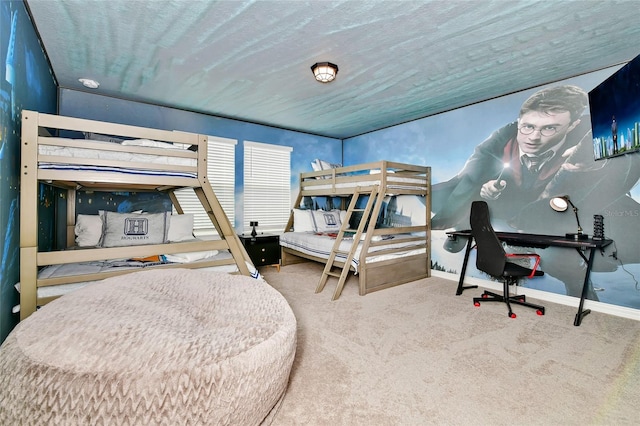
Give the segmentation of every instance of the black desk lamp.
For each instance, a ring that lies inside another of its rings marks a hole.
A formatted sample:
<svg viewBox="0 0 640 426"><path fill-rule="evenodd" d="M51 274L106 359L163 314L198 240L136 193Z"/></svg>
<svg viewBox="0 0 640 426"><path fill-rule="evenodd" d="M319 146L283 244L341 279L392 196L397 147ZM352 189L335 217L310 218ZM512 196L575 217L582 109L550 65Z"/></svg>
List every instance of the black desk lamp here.
<svg viewBox="0 0 640 426"><path fill-rule="evenodd" d="M572 238L578 240L588 239L588 235L584 234L578 218L578 209L570 200L568 195L561 196L555 197L550 200L550 205L553 210L559 212L563 212L567 210L570 204L575 214L578 228L577 233L567 233L565 234L567 238Z"/></svg>
<svg viewBox="0 0 640 426"><path fill-rule="evenodd" d="M250 221L250 226L252 226L251 236L254 237L256 237L257 233L255 228L258 226L258 222L256 221Z"/></svg>

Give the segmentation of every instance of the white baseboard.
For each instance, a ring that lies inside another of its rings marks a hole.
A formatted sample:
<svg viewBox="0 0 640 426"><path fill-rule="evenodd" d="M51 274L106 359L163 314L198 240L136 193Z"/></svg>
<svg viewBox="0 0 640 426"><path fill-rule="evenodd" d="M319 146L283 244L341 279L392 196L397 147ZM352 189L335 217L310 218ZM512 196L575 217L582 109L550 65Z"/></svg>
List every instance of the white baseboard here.
<svg viewBox="0 0 640 426"><path fill-rule="evenodd" d="M584 309L590 309L595 312L599 312L640 321L640 310L591 300L585 300ZM518 294L523 294L529 297L544 301L547 301L577 308L579 307L580 298L550 292L522 287L518 287ZM471 277L465 277L465 285L475 285L492 290L502 291L502 283ZM460 276L457 274L453 274L440 271L432 270L431 275L458 282Z"/></svg>

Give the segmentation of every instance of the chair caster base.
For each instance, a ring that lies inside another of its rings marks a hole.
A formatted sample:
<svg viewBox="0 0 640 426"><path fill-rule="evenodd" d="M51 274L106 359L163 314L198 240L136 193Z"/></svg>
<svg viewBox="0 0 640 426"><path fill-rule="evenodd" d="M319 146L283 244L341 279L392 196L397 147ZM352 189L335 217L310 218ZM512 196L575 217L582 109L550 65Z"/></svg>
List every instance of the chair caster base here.
<svg viewBox="0 0 640 426"><path fill-rule="evenodd" d="M509 310L507 316L511 318L515 318L518 316L511 311L511 304L515 304L524 306L535 309L538 316L541 316L545 314L545 307L527 302L525 295L521 295L509 296L507 292L507 297L490 291L485 291L481 296L473 298L474 306L479 307L484 302L502 302L507 304Z"/></svg>

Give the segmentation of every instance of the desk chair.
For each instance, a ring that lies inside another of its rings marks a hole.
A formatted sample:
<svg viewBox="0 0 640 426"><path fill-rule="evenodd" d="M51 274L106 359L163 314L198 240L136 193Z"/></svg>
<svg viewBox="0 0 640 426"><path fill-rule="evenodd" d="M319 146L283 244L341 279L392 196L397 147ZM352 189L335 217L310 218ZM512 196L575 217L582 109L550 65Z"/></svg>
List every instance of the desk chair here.
<svg viewBox="0 0 640 426"><path fill-rule="evenodd" d="M503 282L503 295L498 294L485 290L481 297L474 297L474 306L480 306L480 302L505 302L508 308L508 316L516 319L516 314L512 312L511 303L525 306L535 309L538 315L544 315L545 310L543 306L527 303L524 295L509 296L509 286L516 285L520 279L525 277L530 278L544 275L543 271L537 270L540 260L539 254L527 253L520 254L506 253L491 224L488 206L485 201L474 201L472 204L470 218L471 232L476 244L477 253L476 266L478 270L482 271ZM531 269L508 260L512 258L526 258L535 259L535 265Z"/></svg>

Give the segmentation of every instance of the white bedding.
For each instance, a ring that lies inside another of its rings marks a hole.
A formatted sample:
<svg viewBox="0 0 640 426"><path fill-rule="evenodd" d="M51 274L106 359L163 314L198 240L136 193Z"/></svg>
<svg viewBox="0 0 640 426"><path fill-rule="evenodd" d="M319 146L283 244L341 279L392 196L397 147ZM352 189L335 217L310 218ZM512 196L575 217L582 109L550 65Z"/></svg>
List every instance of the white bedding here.
<svg viewBox="0 0 640 426"><path fill-rule="evenodd" d="M102 150L87 148L81 148L43 144L38 144L38 151L39 155L43 155L58 156L74 158L99 159L133 162L142 162L163 165L173 165L196 166L197 160L193 158L188 158L135 153L122 151ZM113 143L87 140L89 142L103 144L113 147ZM65 138L48 138L48 141L53 142L57 140L65 142ZM135 146L149 146L147 145L132 145ZM173 148L163 148L167 150Z"/></svg>
<svg viewBox="0 0 640 426"><path fill-rule="evenodd" d="M280 245L289 248L311 255L325 259L328 259L336 239L326 235L320 235L310 232L286 232L280 236ZM388 239L389 244L382 246L370 247L369 252L370 253L391 248L405 248L408 250L390 254L375 255L366 257L368 263L398 258L423 253L425 253L426 248L413 248L418 245L424 244L424 240L420 241L402 241L414 236L410 234L397 234ZM351 264L357 274L360 261L360 256L362 243L360 243ZM349 251L354 240L345 239L341 242L340 251ZM339 253L335 258L339 261L346 261L346 256ZM374 236L373 241L389 238Z"/></svg>
<svg viewBox="0 0 640 426"><path fill-rule="evenodd" d="M182 177L193 178L197 177L197 173L193 173L175 172L159 170L139 169L123 168L103 166L92 166L72 165L68 165L57 163L49 163L41 162L37 165L41 169L64 170L79 170L86 171L109 172L113 172L130 174L143 175L165 176Z"/></svg>
<svg viewBox="0 0 640 426"><path fill-rule="evenodd" d="M74 263L47 266L39 271L38 275L38 279L42 279L87 274L91 274L112 271L115 267L118 270L142 270L147 266L157 264L150 262L138 262L119 259L121 260L109 260ZM225 260L231 258L231 254L227 251L210 250L212 251L207 251L184 253L179 253L171 255L163 255L168 263L186 263L201 260ZM91 282L75 283L38 287L37 292L37 298L58 297L85 286ZM229 273L237 272L238 268L235 264L200 268L202 270L206 270ZM258 278L257 271L252 266L248 265L253 277ZM20 291L20 284L19 282L14 286L19 293ZM14 313L19 312L19 305L13 308Z"/></svg>
<svg viewBox="0 0 640 426"><path fill-rule="evenodd" d="M169 155L162 155L144 154L131 152L72 147L61 145L70 139L52 137L47 139L48 144L38 144L38 152L40 156L53 156L78 159L95 159L136 163L143 163L161 166L180 166L197 167L197 160L193 158L178 157ZM127 170L127 173L166 175L182 177L196 177L197 173L159 171L143 169L126 169L119 167L113 167L90 165L66 164L40 161L38 167L44 169L67 170L82 170L114 172L121 172ZM174 150L181 150L181 148L170 148L170 144L154 141L134 141L124 141L122 145L142 146ZM109 142L81 139L84 141L112 147L115 143ZM60 145L49 145L59 141Z"/></svg>
<svg viewBox="0 0 640 426"><path fill-rule="evenodd" d="M391 172L387 176L387 189L416 189L425 187L426 183L425 178L406 178L394 176ZM365 180L364 175L357 175L359 176L363 176L363 180L360 180L352 182L343 182L332 184L309 185L307 189L320 190L325 190L335 188L349 188L369 186L375 185L380 183L380 178L376 178L377 174L373 173L371 180ZM386 195L392 195L388 190ZM348 175L340 175L344 177Z"/></svg>
<svg viewBox="0 0 640 426"><path fill-rule="evenodd" d="M226 251L210 250L212 251L206 251L186 253L179 253L171 255L162 255L161 257L165 258L165 262L146 262L123 259L107 260L51 265L46 267L39 271L38 278L43 279L64 276L87 274L105 272L115 268L140 268L161 263L183 263L192 262L200 260L219 260L231 258L230 252Z"/></svg>

